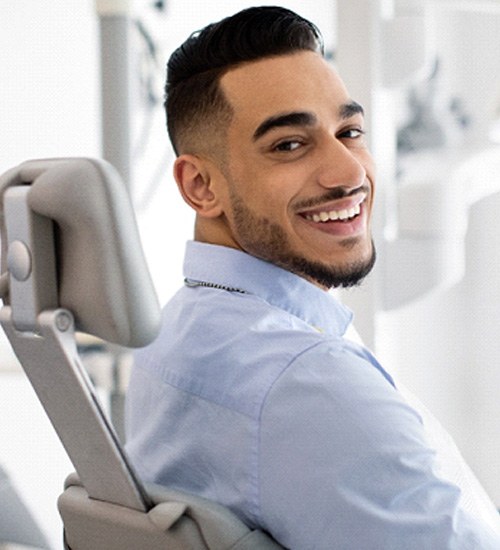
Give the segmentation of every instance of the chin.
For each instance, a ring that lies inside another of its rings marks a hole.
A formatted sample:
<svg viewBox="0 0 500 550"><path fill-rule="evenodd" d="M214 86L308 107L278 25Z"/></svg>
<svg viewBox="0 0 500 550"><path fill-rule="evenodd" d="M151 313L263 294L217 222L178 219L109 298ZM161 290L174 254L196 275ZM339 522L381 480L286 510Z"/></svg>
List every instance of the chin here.
<svg viewBox="0 0 500 550"><path fill-rule="evenodd" d="M365 278L372 270L376 260L376 251L372 242L369 250L363 255L353 253L352 258L345 259L341 262L335 260L329 263L322 261L316 261L298 257L289 258L288 266L284 266L299 275L324 288L347 288L360 285Z"/></svg>

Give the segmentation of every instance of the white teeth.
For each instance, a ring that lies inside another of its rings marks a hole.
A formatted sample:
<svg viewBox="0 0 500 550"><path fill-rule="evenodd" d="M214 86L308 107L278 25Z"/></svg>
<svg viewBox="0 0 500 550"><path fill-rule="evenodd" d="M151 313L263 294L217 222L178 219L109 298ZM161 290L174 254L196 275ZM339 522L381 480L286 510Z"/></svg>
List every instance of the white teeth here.
<svg viewBox="0 0 500 550"><path fill-rule="evenodd" d="M332 211L328 212L324 211L310 215L306 215L306 219L307 219L316 223L339 220L346 220L352 218L360 213L361 209L360 203L354 207L338 211Z"/></svg>

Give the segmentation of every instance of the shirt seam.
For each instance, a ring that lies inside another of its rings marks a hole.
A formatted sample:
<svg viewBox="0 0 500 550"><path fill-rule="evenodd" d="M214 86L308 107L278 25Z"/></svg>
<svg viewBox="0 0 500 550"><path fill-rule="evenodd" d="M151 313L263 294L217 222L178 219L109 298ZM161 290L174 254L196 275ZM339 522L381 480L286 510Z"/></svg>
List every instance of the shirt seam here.
<svg viewBox="0 0 500 550"><path fill-rule="evenodd" d="M256 512L251 512L257 525L262 525L267 526L262 515L261 500L261 440L262 418L263 411L268 399L269 394L281 377L291 368L294 363L306 353L318 346L324 344L324 340L315 343L302 350L294 357L288 363L277 375L269 386L262 399L259 412L257 419L257 443L255 447L256 451L255 464L255 471L256 473L254 482L255 484L254 493L256 505Z"/></svg>
<svg viewBox="0 0 500 550"><path fill-rule="evenodd" d="M175 389L176 390L188 395L192 396L203 401L232 412L254 421L258 421L258 417L228 404L223 403L213 397L201 394L193 390L187 389L177 382L172 380L168 380L166 372L162 372L160 378L162 383Z"/></svg>

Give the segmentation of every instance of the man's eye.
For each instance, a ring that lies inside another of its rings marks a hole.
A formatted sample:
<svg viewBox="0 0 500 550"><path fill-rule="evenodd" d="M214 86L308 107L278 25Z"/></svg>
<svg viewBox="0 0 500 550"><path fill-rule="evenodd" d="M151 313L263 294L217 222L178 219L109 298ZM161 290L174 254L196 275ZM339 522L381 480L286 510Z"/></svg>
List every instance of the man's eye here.
<svg viewBox="0 0 500 550"><path fill-rule="evenodd" d="M357 139L364 136L365 135L365 131L360 128L351 128L342 132L340 135L341 138L353 139Z"/></svg>
<svg viewBox="0 0 500 550"><path fill-rule="evenodd" d="M278 143L274 148L274 150L280 152L291 152L296 150L302 146L302 142L301 142L297 140L288 140Z"/></svg>

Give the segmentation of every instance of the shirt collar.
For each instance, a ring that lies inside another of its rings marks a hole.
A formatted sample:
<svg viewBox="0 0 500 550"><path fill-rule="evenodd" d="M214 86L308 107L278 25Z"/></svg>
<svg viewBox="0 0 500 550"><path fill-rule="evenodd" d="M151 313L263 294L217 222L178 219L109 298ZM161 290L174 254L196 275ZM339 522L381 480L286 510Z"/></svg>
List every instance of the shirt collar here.
<svg viewBox="0 0 500 550"><path fill-rule="evenodd" d="M298 317L318 330L336 336L343 336L352 320L352 313L333 296L299 276L281 268L236 249L194 241L188 241L184 265L184 276L191 281L202 282L242 291L259 296L270 304L286 311Z"/></svg>

